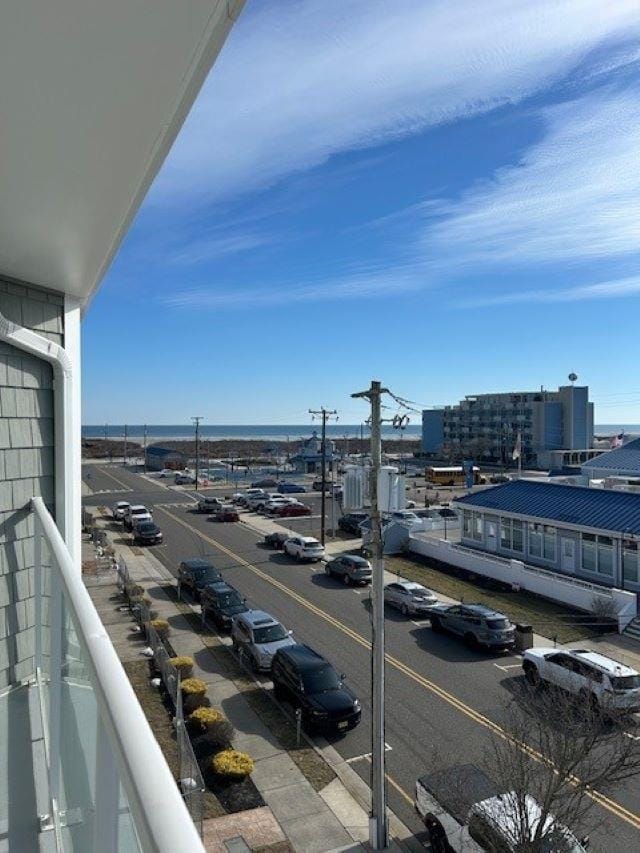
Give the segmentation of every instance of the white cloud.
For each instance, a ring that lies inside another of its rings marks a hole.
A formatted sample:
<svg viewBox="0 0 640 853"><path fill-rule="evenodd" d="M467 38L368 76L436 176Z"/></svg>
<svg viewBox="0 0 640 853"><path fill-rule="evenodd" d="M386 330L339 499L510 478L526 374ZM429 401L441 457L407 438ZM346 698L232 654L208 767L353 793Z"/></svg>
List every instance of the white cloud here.
<svg viewBox="0 0 640 853"><path fill-rule="evenodd" d="M251 233L238 233L221 236L210 236L182 243L180 249L165 256L164 260L181 265L191 265L253 250L270 245L277 240L269 234Z"/></svg>
<svg viewBox="0 0 640 853"><path fill-rule="evenodd" d="M424 289L429 283L424 272L417 267L407 265L385 270L362 270L349 275L299 284L290 283L218 290L215 286L194 288L180 288L168 295L161 297L161 301L170 307L208 309L247 309L266 306L348 300L359 298L383 298L394 297L399 294Z"/></svg>
<svg viewBox="0 0 640 853"><path fill-rule="evenodd" d="M319 165L335 153L375 144L420 131L426 127L491 110L501 104L517 102L556 83L582 64L592 50L611 46L614 65L630 61L622 47L640 34L637 0L495 0L489 3L476 0L322 0L292 0L251 5L240 19L151 193L156 203L217 199L272 184L287 174Z"/></svg>
<svg viewBox="0 0 640 853"><path fill-rule="evenodd" d="M635 91L607 90L542 110L541 117L547 128L543 139L526 153L518 165L499 170L494 179L472 188L457 203L440 205L439 212L445 219L426 230L423 246L426 253L454 266L467 268L479 264L524 264L560 261L577 261L618 258L638 251L640 243L640 171L638 164L640 145L640 99Z"/></svg>
<svg viewBox="0 0 640 853"><path fill-rule="evenodd" d="M499 295L482 297L462 302L459 307L474 307L508 305L522 303L550 303L577 302L604 299L631 297L640 295L640 275L620 279L561 289L551 289L529 290Z"/></svg>

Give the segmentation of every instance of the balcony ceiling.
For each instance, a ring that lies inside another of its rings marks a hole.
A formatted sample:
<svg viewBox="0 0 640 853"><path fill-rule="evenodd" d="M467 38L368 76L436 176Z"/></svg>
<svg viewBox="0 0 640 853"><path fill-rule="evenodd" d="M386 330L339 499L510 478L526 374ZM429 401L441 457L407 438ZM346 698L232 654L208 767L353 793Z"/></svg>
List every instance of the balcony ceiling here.
<svg viewBox="0 0 640 853"><path fill-rule="evenodd" d="M77 296L86 302L96 290L239 12L245 0L24 0L3 4L0 35L0 274Z"/></svg>

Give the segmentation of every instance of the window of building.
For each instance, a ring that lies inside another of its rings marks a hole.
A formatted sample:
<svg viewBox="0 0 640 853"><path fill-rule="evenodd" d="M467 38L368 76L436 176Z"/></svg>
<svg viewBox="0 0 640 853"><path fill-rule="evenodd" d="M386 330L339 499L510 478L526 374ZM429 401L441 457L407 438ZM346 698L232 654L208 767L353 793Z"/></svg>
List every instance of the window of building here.
<svg viewBox="0 0 640 853"><path fill-rule="evenodd" d="M605 536L598 536L598 564L597 569L598 573L610 576L613 576L613 541L611 537Z"/></svg>
<svg viewBox="0 0 640 853"><path fill-rule="evenodd" d="M472 513L468 510L463 510L463 535L468 538L470 538L472 534Z"/></svg>
<svg viewBox="0 0 640 853"><path fill-rule="evenodd" d="M597 537L592 534L582 533L582 567L585 571L596 572L597 570Z"/></svg>
<svg viewBox="0 0 640 853"><path fill-rule="evenodd" d="M612 577L614 568L614 548L613 539L608 536L597 536L593 534L582 533L582 568L587 571Z"/></svg>
<svg viewBox="0 0 640 853"><path fill-rule="evenodd" d="M624 580L629 582L638 583L638 546L636 542L626 540L623 546L623 572Z"/></svg>
<svg viewBox="0 0 640 853"><path fill-rule="evenodd" d="M473 513L473 538L476 540L481 541L483 537L483 521L481 513Z"/></svg>
<svg viewBox="0 0 640 853"><path fill-rule="evenodd" d="M543 525L536 523L529 523L528 528L528 548L530 556L543 557Z"/></svg>
<svg viewBox="0 0 640 853"><path fill-rule="evenodd" d="M544 541L543 545L544 559L552 561L556 561L556 528L545 524L543 532L543 537Z"/></svg>
<svg viewBox="0 0 640 853"><path fill-rule="evenodd" d="M502 549L511 550L512 544L512 536L511 519L500 518L500 543Z"/></svg>
<svg viewBox="0 0 640 853"><path fill-rule="evenodd" d="M524 553L524 543L523 522L519 520L512 520L512 550L520 553Z"/></svg>

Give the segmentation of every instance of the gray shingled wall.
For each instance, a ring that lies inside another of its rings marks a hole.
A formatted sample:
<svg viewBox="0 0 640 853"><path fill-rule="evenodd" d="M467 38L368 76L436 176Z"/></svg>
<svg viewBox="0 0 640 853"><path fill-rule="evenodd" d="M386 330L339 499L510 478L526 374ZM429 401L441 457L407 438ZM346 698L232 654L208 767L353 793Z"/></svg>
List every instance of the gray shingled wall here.
<svg viewBox="0 0 640 853"><path fill-rule="evenodd" d="M28 509L31 496L42 495L53 514L54 488L54 439L52 367L48 364L0 341L0 689L29 676L34 670L33 521ZM5 317L63 345L63 299L59 295L4 280L0 276L0 310Z"/></svg>

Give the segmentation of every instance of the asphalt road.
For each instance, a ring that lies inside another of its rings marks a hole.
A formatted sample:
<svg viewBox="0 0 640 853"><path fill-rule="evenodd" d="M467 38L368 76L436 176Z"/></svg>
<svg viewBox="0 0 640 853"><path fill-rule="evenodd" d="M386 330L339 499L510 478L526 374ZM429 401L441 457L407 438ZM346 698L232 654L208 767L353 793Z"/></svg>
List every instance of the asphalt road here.
<svg viewBox="0 0 640 853"><path fill-rule="evenodd" d="M174 574L181 559L208 555L229 581L245 595L252 606L267 610L294 631L295 638L312 646L344 672L363 705L363 722L357 729L331 741L362 777L369 781L370 718L369 589L353 589L325 576L322 564L303 565L261 547L262 536L243 524L218 524L192 511L193 500L186 494L146 480L123 468L106 468L98 473L92 465L82 471L92 488L111 479L112 486L134 491L90 496L84 500L87 505L109 505L119 499L141 502L154 508L154 518L163 530L165 543L152 551ZM421 828L412 808L413 788L416 777L460 765L482 765L490 742L490 729L499 725L509 693L517 688L521 679L520 659L512 655L498 657L471 650L454 638L433 633L425 621L412 621L388 608L386 624L387 650L387 764L390 806L417 833ZM634 782L610 795L606 809L596 805L597 817L604 818L604 827L592 833L592 849L616 853L639 848L640 842L640 795Z"/></svg>

